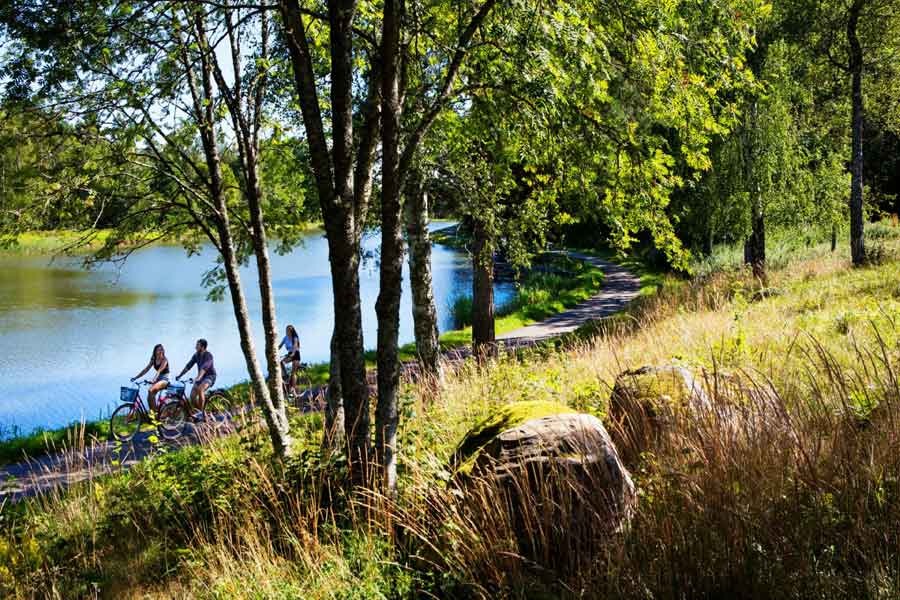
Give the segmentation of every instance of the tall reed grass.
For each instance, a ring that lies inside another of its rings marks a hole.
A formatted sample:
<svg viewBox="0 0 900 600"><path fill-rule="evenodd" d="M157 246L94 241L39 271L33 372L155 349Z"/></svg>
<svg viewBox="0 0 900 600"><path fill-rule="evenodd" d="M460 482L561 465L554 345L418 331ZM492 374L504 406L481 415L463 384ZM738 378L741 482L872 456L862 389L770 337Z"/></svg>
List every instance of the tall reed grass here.
<svg viewBox="0 0 900 600"><path fill-rule="evenodd" d="M295 415L298 437L310 443L288 467L270 460L263 433L250 424L236 436L157 456L122 474L95 479L0 510L0 592L10 597L45 597L342 598L892 598L900 596L900 383L900 300L893 296L900 264L849 270L843 255L789 263L764 290L743 271L719 272L691 282L665 281L655 297L644 299L629 312L555 346L502 356L486 365L467 361L448 374L441 386L407 387L403 394L398 492L387 496L376 486L348 493L342 456L320 449L320 419ZM562 471L508 488L487 475L464 485L452 479L447 461L467 428L499 405L525 399L553 399L603 418L626 456L640 497L627 526L617 529L603 503L585 501L582 484ZM674 363L698 372L741 377L739 388L707 386L712 404L734 408L673 421L673 433L650 446L605 417L615 377L627 368ZM835 320L847 314L845 329Z"/></svg>

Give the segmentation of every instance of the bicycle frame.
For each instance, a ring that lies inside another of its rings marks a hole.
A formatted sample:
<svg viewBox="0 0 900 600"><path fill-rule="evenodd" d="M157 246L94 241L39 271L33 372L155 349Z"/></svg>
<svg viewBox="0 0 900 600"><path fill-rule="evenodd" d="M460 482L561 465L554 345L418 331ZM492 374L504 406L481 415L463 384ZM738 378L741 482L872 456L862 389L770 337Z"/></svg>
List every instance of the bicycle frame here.
<svg viewBox="0 0 900 600"><path fill-rule="evenodd" d="M185 387L181 388L176 392L170 387L165 388L159 392L159 399L158 406L162 406L162 404L171 401L179 402L181 404L186 408L190 409L190 398L187 392L187 385L193 385L195 381L192 377L183 381L177 380L175 382L184 383Z"/></svg>
<svg viewBox="0 0 900 600"><path fill-rule="evenodd" d="M150 417L148 408L144 405L143 400L140 389L142 385L146 385L147 382L136 382L137 388L137 392L134 400L132 404L132 412L129 414L134 414L135 409L144 416Z"/></svg>
<svg viewBox="0 0 900 600"><path fill-rule="evenodd" d="M132 404L133 408L130 414L134 414L134 410L136 410L149 420L152 419L150 412L149 407L144 404L141 394L141 386L152 386L152 382L145 380L138 382L133 382L137 385L138 391ZM161 406L172 399L185 403L186 401L186 395L183 390L177 392L170 392L170 388L166 387L157 394L157 406L155 411L158 415ZM185 381L185 383L193 383L193 379Z"/></svg>

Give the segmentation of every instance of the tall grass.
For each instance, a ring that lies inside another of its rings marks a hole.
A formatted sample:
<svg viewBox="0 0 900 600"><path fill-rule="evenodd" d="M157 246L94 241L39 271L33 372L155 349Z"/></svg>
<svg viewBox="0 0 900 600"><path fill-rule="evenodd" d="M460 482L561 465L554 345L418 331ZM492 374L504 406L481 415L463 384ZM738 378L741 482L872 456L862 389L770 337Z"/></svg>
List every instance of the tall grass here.
<svg viewBox="0 0 900 600"><path fill-rule="evenodd" d="M896 452L900 415L899 264L849 270L845 256L795 261L772 273L771 294L741 270L713 274L693 282L664 281L657 296L644 299L627 314L568 341L563 353L551 346L485 363L464 362L438 387L406 387L401 408L398 494L383 496L376 487L348 494L342 457L319 449L320 418L295 416L298 438L310 442L288 468L271 461L263 433L249 426L237 436L158 456L121 475L97 479L0 510L0 592L10 597L89 596L96 589L108 597L287 598L541 597L676 598L890 598L900 596L900 455ZM512 491L487 476L464 484L451 480L447 461L467 428L501 404L528 399L556 400L603 418L626 456L640 496L628 526L617 530L603 505L578 500L584 483L553 472L557 485L533 485L523 478ZM707 386L713 405L732 408L674 420L671 433L649 447L605 415L616 376L626 368L675 363L716 378L726 375L742 378L738 390Z"/></svg>

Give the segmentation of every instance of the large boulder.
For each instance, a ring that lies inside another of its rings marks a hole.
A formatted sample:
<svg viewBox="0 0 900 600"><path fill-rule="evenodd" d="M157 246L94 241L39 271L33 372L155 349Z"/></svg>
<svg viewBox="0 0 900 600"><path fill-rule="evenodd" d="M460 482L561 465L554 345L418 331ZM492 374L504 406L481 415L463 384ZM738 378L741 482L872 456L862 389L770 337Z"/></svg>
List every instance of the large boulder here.
<svg viewBox="0 0 900 600"><path fill-rule="evenodd" d="M769 387L757 384L747 375L703 370L693 371L681 366L661 366L649 366L623 372L617 378L610 398L608 417L613 438L626 464L633 465L639 460L641 453L666 445L680 447L702 446L715 438L750 441L760 432L790 429L790 422L778 397Z"/></svg>
<svg viewBox="0 0 900 600"><path fill-rule="evenodd" d="M476 482L496 487L520 521L554 521L562 527L589 520L593 529L617 530L631 518L636 500L635 486L602 422L594 416L578 413L563 405L549 402L520 402L501 407L470 430L459 445L451 461L451 468L458 483L465 488Z"/></svg>

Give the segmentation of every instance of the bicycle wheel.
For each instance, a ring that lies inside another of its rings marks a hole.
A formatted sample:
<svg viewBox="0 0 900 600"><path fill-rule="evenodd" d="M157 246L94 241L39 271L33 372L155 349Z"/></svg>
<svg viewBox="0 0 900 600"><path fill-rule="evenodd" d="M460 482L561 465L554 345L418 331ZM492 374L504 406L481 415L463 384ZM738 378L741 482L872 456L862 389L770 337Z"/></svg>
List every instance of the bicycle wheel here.
<svg viewBox="0 0 900 600"><path fill-rule="evenodd" d="M297 395L300 396L307 393L312 387L312 382L306 369L302 369L297 372L295 383L295 387L297 391Z"/></svg>
<svg viewBox="0 0 900 600"><path fill-rule="evenodd" d="M232 401L229 395L225 391L217 390L207 395L204 410L204 418L203 422L207 430L218 433L227 431L233 428Z"/></svg>
<svg viewBox="0 0 900 600"><path fill-rule="evenodd" d="M164 403L159 409L158 414L159 421L158 428L160 434L164 439L173 440L184 434L188 421L188 415L182 403L176 400Z"/></svg>
<svg viewBox="0 0 900 600"><path fill-rule="evenodd" d="M143 417L142 413L133 402L119 405L110 417L110 438L122 442L127 442L132 440L141 428Z"/></svg>

